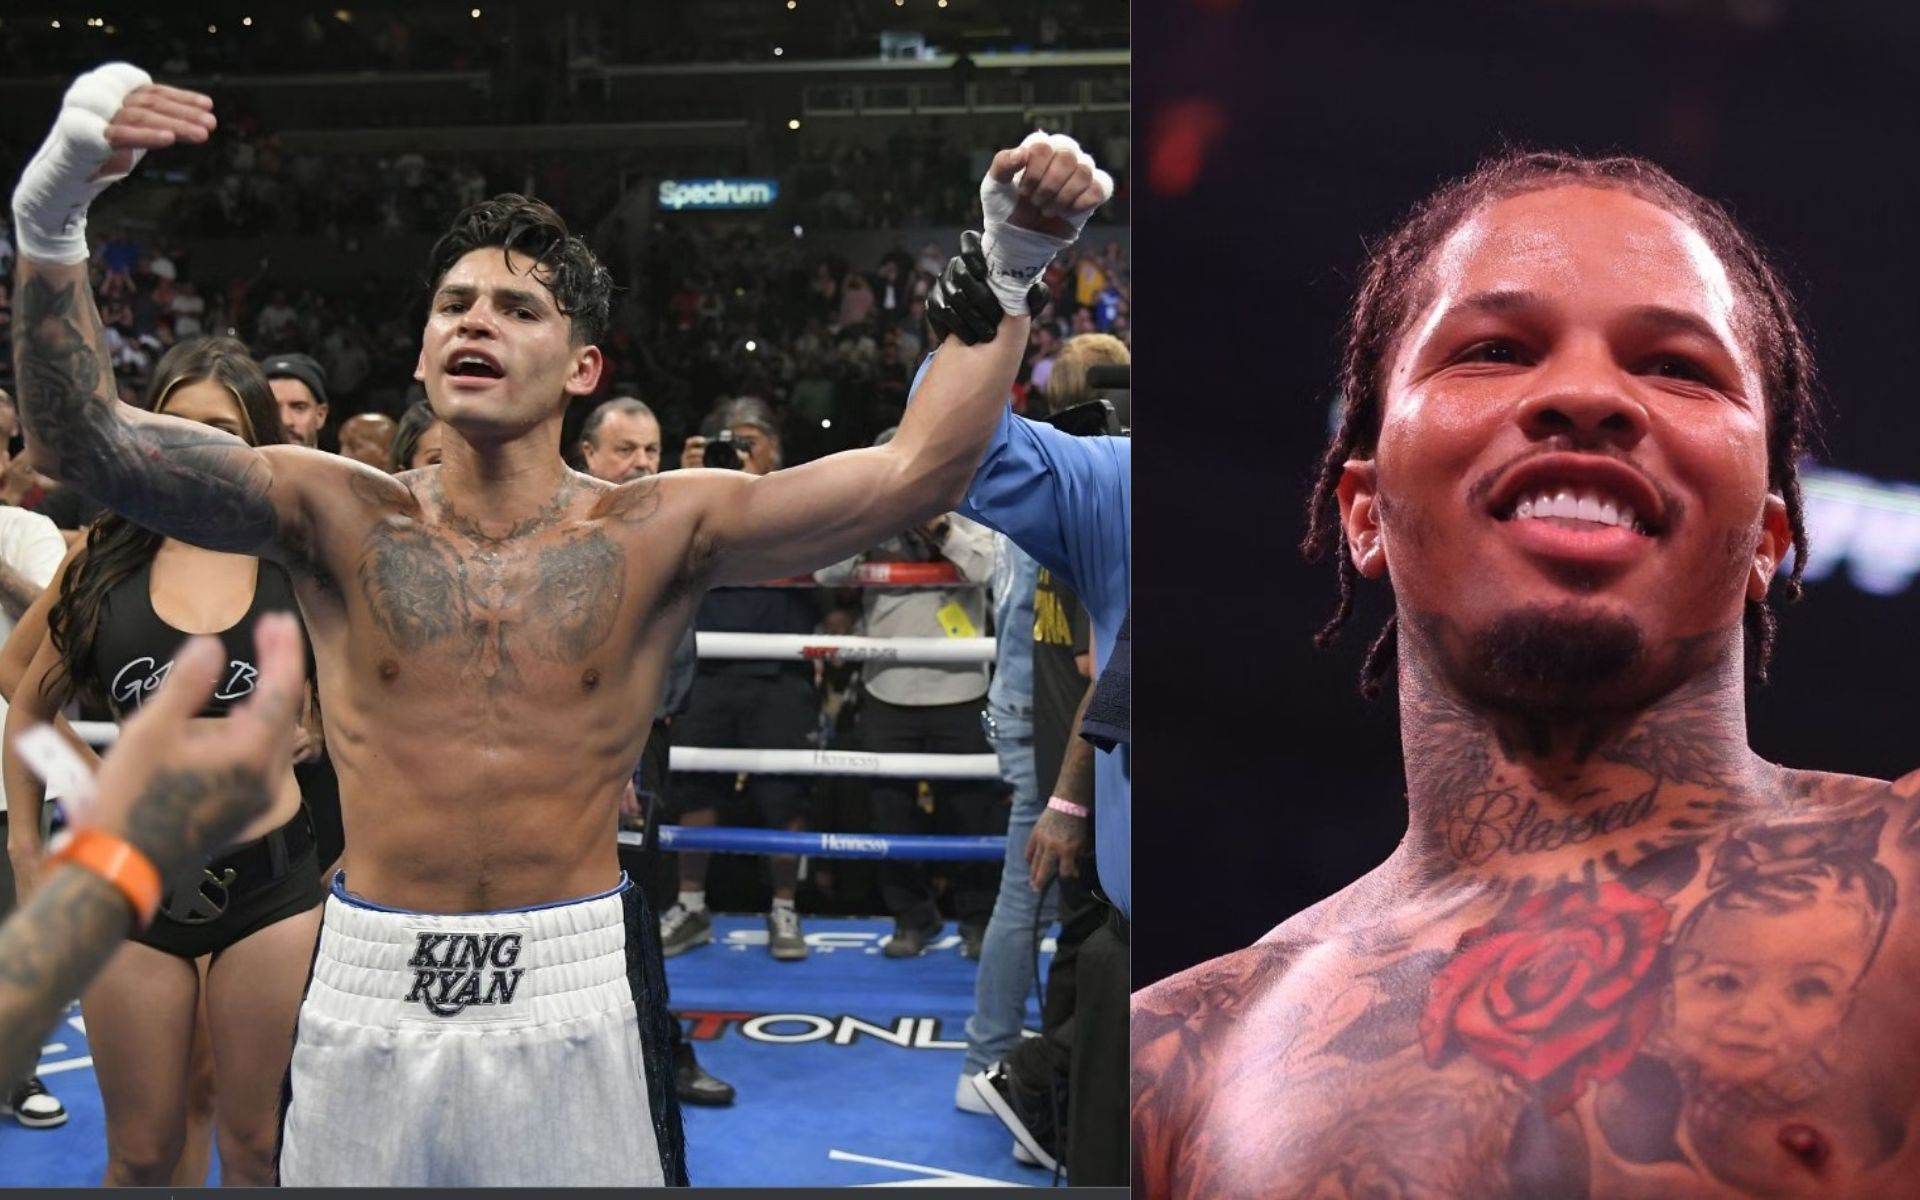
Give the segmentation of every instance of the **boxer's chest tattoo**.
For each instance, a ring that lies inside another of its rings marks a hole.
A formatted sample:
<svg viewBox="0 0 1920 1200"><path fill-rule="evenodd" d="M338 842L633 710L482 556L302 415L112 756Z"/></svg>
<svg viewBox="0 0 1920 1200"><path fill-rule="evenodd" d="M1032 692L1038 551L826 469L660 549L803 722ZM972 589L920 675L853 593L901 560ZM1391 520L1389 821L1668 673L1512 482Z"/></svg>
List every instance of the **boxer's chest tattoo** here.
<svg viewBox="0 0 1920 1200"><path fill-rule="evenodd" d="M1911 1068L1917 1028L1901 977L1920 959L1920 931L1902 909L1920 880L1918 777L1893 784L1791 773L1774 794L1719 813L1640 817L1651 835L1635 852L1595 857L1581 873L1522 872L1444 913L1432 905L1395 904L1389 916L1342 896L1298 922L1297 940L1263 944L1143 993L1132 1018L1134 1145L1154 1196L1901 1195L1913 1155L1920 1091ZM1639 759L1665 780L1705 781L1709 775L1664 753Z"/></svg>
<svg viewBox="0 0 1920 1200"><path fill-rule="evenodd" d="M612 632L624 598L625 550L599 529L521 533L516 540L473 537L464 531L436 530L396 519L377 528L370 537L357 574L373 622L405 654L455 655L460 677L502 686L518 683L524 670L536 664L564 665L578 662L596 650Z"/></svg>

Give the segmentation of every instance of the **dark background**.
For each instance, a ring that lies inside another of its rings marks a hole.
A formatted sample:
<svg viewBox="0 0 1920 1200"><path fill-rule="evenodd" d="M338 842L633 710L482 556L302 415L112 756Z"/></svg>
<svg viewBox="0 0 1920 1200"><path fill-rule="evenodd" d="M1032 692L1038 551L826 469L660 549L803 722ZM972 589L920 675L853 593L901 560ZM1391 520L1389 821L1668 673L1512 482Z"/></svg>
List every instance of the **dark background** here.
<svg viewBox="0 0 1920 1200"><path fill-rule="evenodd" d="M1755 0L1645 3L1212 3L1137 6L1136 117L1143 147L1135 265L1145 346L1140 369L1140 772L1135 795L1135 987L1253 940L1303 907L1345 886L1389 854L1406 826L1395 699L1362 702L1354 687L1363 649L1388 611L1374 586L1338 648L1318 654L1309 641L1334 601L1333 568L1300 560L1305 498L1327 430L1345 311L1364 251L1418 199L1505 143L1649 155L1701 192L1727 203L1784 265L1812 330L1828 396L1824 463L1885 480L1920 479L1920 409L1913 394L1920 245L1915 166L1920 95L1909 81L1920 40L1920 14L1888 6ZM1752 744L1776 762L1886 777L1920 766L1912 685L1914 595L1867 596L1840 577L1819 583L1783 618L1772 686L1750 692Z"/></svg>

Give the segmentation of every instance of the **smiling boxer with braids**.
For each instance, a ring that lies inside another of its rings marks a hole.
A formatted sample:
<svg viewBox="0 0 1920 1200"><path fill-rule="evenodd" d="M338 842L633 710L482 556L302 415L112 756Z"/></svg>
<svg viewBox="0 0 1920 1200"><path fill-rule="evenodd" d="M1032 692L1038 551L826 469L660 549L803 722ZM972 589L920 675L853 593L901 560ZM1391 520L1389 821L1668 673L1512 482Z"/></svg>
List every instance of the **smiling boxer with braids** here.
<svg viewBox="0 0 1920 1200"><path fill-rule="evenodd" d="M1368 653L1362 689L1397 684L1411 828L1389 861L1246 948L1145 989L1133 1003L1133 1178L1146 1196L1513 1197L1902 1196L1920 1171L1920 1025L1904 983L1920 960L1920 774L1889 783L1774 766L1747 746L1745 690L1772 650L1771 585L1790 551L1789 594L1807 554L1796 467L1813 422L1813 360L1780 277L1727 213L1645 160L1515 153L1442 188L1373 252L1355 301L1343 371L1343 415L1314 492L1306 551L1336 556L1341 601L1322 643L1345 623L1360 579L1389 584L1397 613Z"/></svg>
<svg viewBox="0 0 1920 1200"><path fill-rule="evenodd" d="M1337 488L1348 460L1371 457L1381 430L1380 398L1394 340L1420 302L1425 279L1419 269L1465 214L1488 203L1558 181L1589 180L1600 185L1640 189L1691 221L1736 275L1753 311L1748 315L1769 402L1769 484L1783 497L1793 540L1794 564L1784 587L1789 599L1798 599L1807 550L1798 467L1817 422L1812 350L1794 315L1790 293L1754 240L1719 206L1699 196L1644 160L1627 157L1589 160L1549 153L1530 153L1500 158L1432 196L1373 252L1354 303L1340 377L1342 404L1338 431L1324 453L1309 505L1309 531L1301 547L1310 560L1334 556L1340 596L1334 616L1316 637L1316 646L1329 645L1350 617L1357 573L1342 535ZM1750 601L1744 616L1756 646L1751 669L1764 682L1777 626L1768 598ZM1392 666L1398 619L1390 618L1369 648L1361 678L1362 693L1373 697Z"/></svg>

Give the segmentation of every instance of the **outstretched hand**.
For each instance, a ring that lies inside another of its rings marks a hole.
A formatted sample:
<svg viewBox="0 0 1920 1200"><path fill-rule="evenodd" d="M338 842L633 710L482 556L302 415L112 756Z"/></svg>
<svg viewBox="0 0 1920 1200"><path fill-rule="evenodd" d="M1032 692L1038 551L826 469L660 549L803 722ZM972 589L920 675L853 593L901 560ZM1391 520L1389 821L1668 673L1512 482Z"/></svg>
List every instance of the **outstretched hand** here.
<svg viewBox="0 0 1920 1200"><path fill-rule="evenodd" d="M217 125L211 97L201 93L159 84L147 84L131 91L105 126L105 141L114 152L96 178L110 178L126 174L132 167L136 152L169 147L179 142L204 144Z"/></svg>
<svg viewBox="0 0 1920 1200"><path fill-rule="evenodd" d="M290 613L264 615L255 626L256 659L260 672L255 692L215 727L193 725L226 670L227 658L219 638L197 636L184 644L164 684L123 727L97 775L97 800L89 810L86 823L122 837L146 854L166 878L206 861L270 806L275 778L287 765L293 727L305 698L306 656L299 624Z"/></svg>

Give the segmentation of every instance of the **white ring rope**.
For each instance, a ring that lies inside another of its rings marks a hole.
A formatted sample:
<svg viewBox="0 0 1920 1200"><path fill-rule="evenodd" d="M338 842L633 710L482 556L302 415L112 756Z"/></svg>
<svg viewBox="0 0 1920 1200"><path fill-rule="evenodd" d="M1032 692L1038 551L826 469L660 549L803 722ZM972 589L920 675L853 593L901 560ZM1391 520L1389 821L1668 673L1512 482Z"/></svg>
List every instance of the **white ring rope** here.
<svg viewBox="0 0 1920 1200"><path fill-rule="evenodd" d="M764 750L673 746L669 769L684 771L930 779L1000 779L996 755L887 753L829 750ZM699 658L720 660L883 661L901 663L987 663L995 660L996 639L991 637L957 638L914 637L884 638L850 636L703 632L695 634ZM115 743L119 730L113 722L71 721L75 734L91 745L103 747Z"/></svg>
<svg viewBox="0 0 1920 1200"><path fill-rule="evenodd" d="M74 720L69 723L76 735L91 746L102 747L113 744L117 739L119 728L114 722Z"/></svg>
<svg viewBox="0 0 1920 1200"><path fill-rule="evenodd" d="M834 750L775 750L712 748L674 746L670 753L670 768L677 771L852 776L919 779L1000 779L1000 770L996 754L876 753Z"/></svg>
<svg viewBox="0 0 1920 1200"><path fill-rule="evenodd" d="M1000 779L996 754L875 753L834 750L770 750L692 747L675 746L670 751L670 770L683 771L925 779ZM111 745L120 730L111 722L72 721L76 734L93 746Z"/></svg>
<svg viewBox="0 0 1920 1200"><path fill-rule="evenodd" d="M990 663L995 659L996 638L988 637L962 638L922 637L879 638L875 637L724 632L701 632L696 634L699 658L714 660L773 660L882 661L902 663Z"/></svg>

